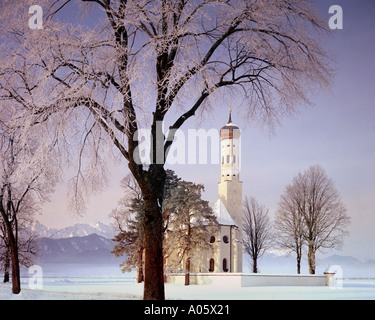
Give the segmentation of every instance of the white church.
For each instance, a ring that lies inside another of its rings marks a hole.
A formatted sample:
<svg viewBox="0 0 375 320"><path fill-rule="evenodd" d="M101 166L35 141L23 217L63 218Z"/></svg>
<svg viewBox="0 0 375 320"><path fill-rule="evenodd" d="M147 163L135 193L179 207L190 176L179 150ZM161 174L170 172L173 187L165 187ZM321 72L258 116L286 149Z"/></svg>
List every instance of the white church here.
<svg viewBox="0 0 375 320"><path fill-rule="evenodd" d="M213 243L214 249L213 254L203 261L198 272L234 272L238 273L242 272L242 219L243 215L242 202L242 181L240 181L240 131L239 127L232 123L231 114L230 110L228 123L220 129L221 170L220 175L220 181L218 185L218 199L212 207L217 217L218 225L210 229L209 242Z"/></svg>
<svg viewBox="0 0 375 320"><path fill-rule="evenodd" d="M221 168L220 181L218 185L218 199L213 209L217 216L219 224L217 232L217 247L215 256L214 271L221 272L242 272L242 221L243 217L242 200L242 181L240 181L240 129L232 123L230 111L228 123L220 130L221 146Z"/></svg>
<svg viewBox="0 0 375 320"><path fill-rule="evenodd" d="M242 271L242 209L242 181L240 181L240 128L231 122L231 110L229 110L229 119L227 124L221 128L220 133L221 166L220 179L218 186L218 200L213 204L212 208L217 218L218 225L207 226L207 240L211 245L212 249L195 256L190 262L190 273L241 273Z"/></svg>
<svg viewBox="0 0 375 320"><path fill-rule="evenodd" d="M208 225L205 230L207 234L206 241L212 245L212 249L207 249L190 260L190 273L170 273L166 278L167 282L183 284L189 278L188 284L198 284L217 283L241 287L260 286L328 286L333 287L335 282L335 272L328 268L323 275L282 275L278 274L262 276L250 274L244 274L242 268L243 251L242 240L242 220L243 216L242 201L242 182L240 178L240 129L232 123L230 110L228 123L220 131L221 168L218 186L218 199L212 207L217 219L218 225Z"/></svg>

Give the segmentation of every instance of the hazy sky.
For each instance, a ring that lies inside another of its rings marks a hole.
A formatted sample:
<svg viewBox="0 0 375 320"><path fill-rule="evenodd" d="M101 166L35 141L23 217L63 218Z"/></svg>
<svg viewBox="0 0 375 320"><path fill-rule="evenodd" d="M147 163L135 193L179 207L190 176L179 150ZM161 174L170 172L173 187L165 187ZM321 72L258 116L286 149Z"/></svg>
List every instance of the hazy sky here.
<svg viewBox="0 0 375 320"><path fill-rule="evenodd" d="M352 219L349 229L350 236L346 238L343 249L339 254L350 255L365 259L370 258L375 259L375 78L375 1L367 0L319 0L316 5L329 20L328 8L333 4L340 5L343 9L344 24L342 30L336 30L330 38L324 39L322 44L335 59L337 69L332 92L322 92L311 98L314 107L300 107L300 113L292 119L282 119L282 126L276 128L272 136L255 125L243 119L234 102L232 120L242 129L242 156L241 179L243 183L243 194L252 196L268 207L272 216L276 209L280 196L296 174L315 164L321 165L333 180ZM66 186L62 183L49 203L45 206L43 215L36 218L44 224L54 227L63 227L79 222L109 221L108 214L121 196L119 181L128 172L125 164L120 168L114 168L111 182L106 191L94 197L88 205L88 213L80 218L66 213ZM177 165L168 166L184 179L205 184L206 190L204 197L208 200L215 201L217 197L217 184L220 178L220 165L210 165ZM195 128L220 128L227 122L229 106L219 101L217 107L203 123L197 120L191 120L185 124L184 129Z"/></svg>

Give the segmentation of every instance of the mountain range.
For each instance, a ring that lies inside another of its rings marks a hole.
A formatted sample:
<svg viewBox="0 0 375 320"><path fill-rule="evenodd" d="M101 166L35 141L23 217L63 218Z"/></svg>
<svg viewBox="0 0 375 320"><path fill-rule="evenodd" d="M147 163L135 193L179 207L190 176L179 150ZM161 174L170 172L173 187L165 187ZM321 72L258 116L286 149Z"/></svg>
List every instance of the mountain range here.
<svg viewBox="0 0 375 320"><path fill-rule="evenodd" d="M118 261L111 252L114 246L114 242L111 240L98 235L94 233L87 236L63 238L57 239L43 237L39 239L39 245L40 251L39 262L48 263L63 263L105 264L111 264Z"/></svg>
<svg viewBox="0 0 375 320"><path fill-rule="evenodd" d="M119 270L118 265L122 262L124 258L116 258L111 252L115 244L112 240L115 232L111 226L100 222L93 224L76 224L73 226L60 229L49 228L37 221L33 224L33 228L40 236L39 242L40 252L38 263L45 265L47 264L57 266L64 271L65 266L70 265L80 265L85 268L87 273L87 268L95 266L102 266L111 267ZM344 256L335 254L324 258L317 257L317 264L316 273L321 274L329 267L334 268L337 272L341 272L343 277L366 277L375 278L375 260L362 261L351 256ZM279 274L296 274L296 261L294 255L286 255L283 253L270 251L265 253L263 257L258 261L258 269L260 273ZM243 261L244 265L243 272L251 272L251 268L249 264L250 260L248 255L244 254ZM303 259L301 266L301 274L308 274L308 265L306 259Z"/></svg>
<svg viewBox="0 0 375 320"><path fill-rule="evenodd" d="M101 222L97 222L93 224L78 224L60 229L51 228L44 225L37 220L31 225L31 229L37 233L41 237L45 237L55 239L76 237L80 237L87 236L94 233L105 238L112 239L115 233L112 226Z"/></svg>
<svg viewBox="0 0 375 320"><path fill-rule="evenodd" d="M112 226L99 222L92 224L78 224L60 229L47 227L38 221L35 221L31 227L34 232L39 235L38 243L39 249L38 259L37 263L42 265L51 264L59 265L78 264L89 266L94 265L110 265L118 267L121 260L116 258L111 252L115 244L112 240L115 233Z"/></svg>

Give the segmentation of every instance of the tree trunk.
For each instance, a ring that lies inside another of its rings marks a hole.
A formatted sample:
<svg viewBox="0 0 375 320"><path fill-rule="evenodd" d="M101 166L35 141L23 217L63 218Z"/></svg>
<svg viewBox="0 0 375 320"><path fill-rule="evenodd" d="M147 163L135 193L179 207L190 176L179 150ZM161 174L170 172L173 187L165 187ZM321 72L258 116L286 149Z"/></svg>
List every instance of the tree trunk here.
<svg viewBox="0 0 375 320"><path fill-rule="evenodd" d="M301 268L302 252L302 246L301 246L297 244L297 248L296 252L297 258L297 274L300 274L301 272Z"/></svg>
<svg viewBox="0 0 375 320"><path fill-rule="evenodd" d="M253 259L253 273L258 273L257 264L257 259L255 256Z"/></svg>
<svg viewBox="0 0 375 320"><path fill-rule="evenodd" d="M185 286L190 285L190 258L187 258L186 263L185 279Z"/></svg>
<svg viewBox="0 0 375 320"><path fill-rule="evenodd" d="M163 256L162 241L162 213L158 203L158 200L156 196L148 195L144 195L145 209L145 215L143 224L144 228L145 265L144 286L144 300L165 300L164 285Z"/></svg>
<svg viewBox="0 0 375 320"><path fill-rule="evenodd" d="M9 273L10 263L9 248L6 249L6 250L4 262L4 277L3 282L5 283L9 282Z"/></svg>
<svg viewBox="0 0 375 320"><path fill-rule="evenodd" d="M164 193L164 186L166 177L166 173L163 165L155 163L151 164L148 171L140 171L138 165L132 161L129 164L129 168L137 181L141 190L144 203L144 214L142 223L144 234L144 291L143 300L165 300L164 281L164 267L163 244L163 234L162 230L163 226L162 205ZM155 161L156 156L152 157Z"/></svg>
<svg viewBox="0 0 375 320"><path fill-rule="evenodd" d="M315 262L315 250L314 252L313 248L309 247L308 254L309 271L310 274L315 274L316 263Z"/></svg>
<svg viewBox="0 0 375 320"><path fill-rule="evenodd" d="M144 275L143 268L144 270L143 256L144 248L140 248L137 253L138 257L137 258L137 283L140 283L144 281Z"/></svg>
<svg viewBox="0 0 375 320"><path fill-rule="evenodd" d="M15 294L19 294L21 290L20 279L20 269L19 262L18 249L18 245L11 229L10 222L8 228L8 224L7 222L8 234L8 240L10 252L11 261L12 279L12 293Z"/></svg>
<svg viewBox="0 0 375 320"><path fill-rule="evenodd" d="M297 274L300 274L301 272L301 258L299 257L297 257Z"/></svg>
<svg viewBox="0 0 375 320"><path fill-rule="evenodd" d="M189 221L187 223L187 235L188 241L186 253L187 257L186 261L185 276L185 286L190 285L190 260L189 256L190 248L190 243L191 229L189 213L189 209L188 208L187 215Z"/></svg>
<svg viewBox="0 0 375 320"><path fill-rule="evenodd" d="M12 225L7 216L3 207L1 205L1 214L6 227L7 237L11 261L12 279L12 294L19 294L21 290L20 279L20 269L18 251L17 234L18 230L17 225L17 220L18 219L14 218L15 230L13 233Z"/></svg>
<svg viewBox="0 0 375 320"><path fill-rule="evenodd" d="M20 277L20 269L18 253L18 248L16 243L12 243L14 244L11 244L11 256L12 276L12 293L14 294L18 294L21 292Z"/></svg>

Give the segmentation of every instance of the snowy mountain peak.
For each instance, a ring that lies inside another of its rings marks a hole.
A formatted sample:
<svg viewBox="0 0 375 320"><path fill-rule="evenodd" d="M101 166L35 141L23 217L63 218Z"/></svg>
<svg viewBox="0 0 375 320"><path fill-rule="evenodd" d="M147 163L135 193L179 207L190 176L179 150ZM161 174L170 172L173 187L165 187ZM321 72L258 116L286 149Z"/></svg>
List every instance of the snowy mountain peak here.
<svg viewBox="0 0 375 320"><path fill-rule="evenodd" d="M50 237L58 230L53 228L47 227L41 223L37 220L36 220L32 222L30 226L31 230L32 230L41 237Z"/></svg>
<svg viewBox="0 0 375 320"><path fill-rule="evenodd" d="M45 226L36 220L31 226L34 231L39 234L40 237L46 237L55 239L64 238L80 237L87 236L94 233L105 238L111 239L114 235L114 229L109 225L105 224L101 222L96 222L91 224L81 223L76 224L72 226L67 227L60 229L50 228Z"/></svg>
<svg viewBox="0 0 375 320"><path fill-rule="evenodd" d="M110 237L113 237L114 233L113 226L105 224L99 221L96 222L91 224L90 223L90 227L94 228L96 230L100 233L110 235ZM102 236L104 236L103 234Z"/></svg>

